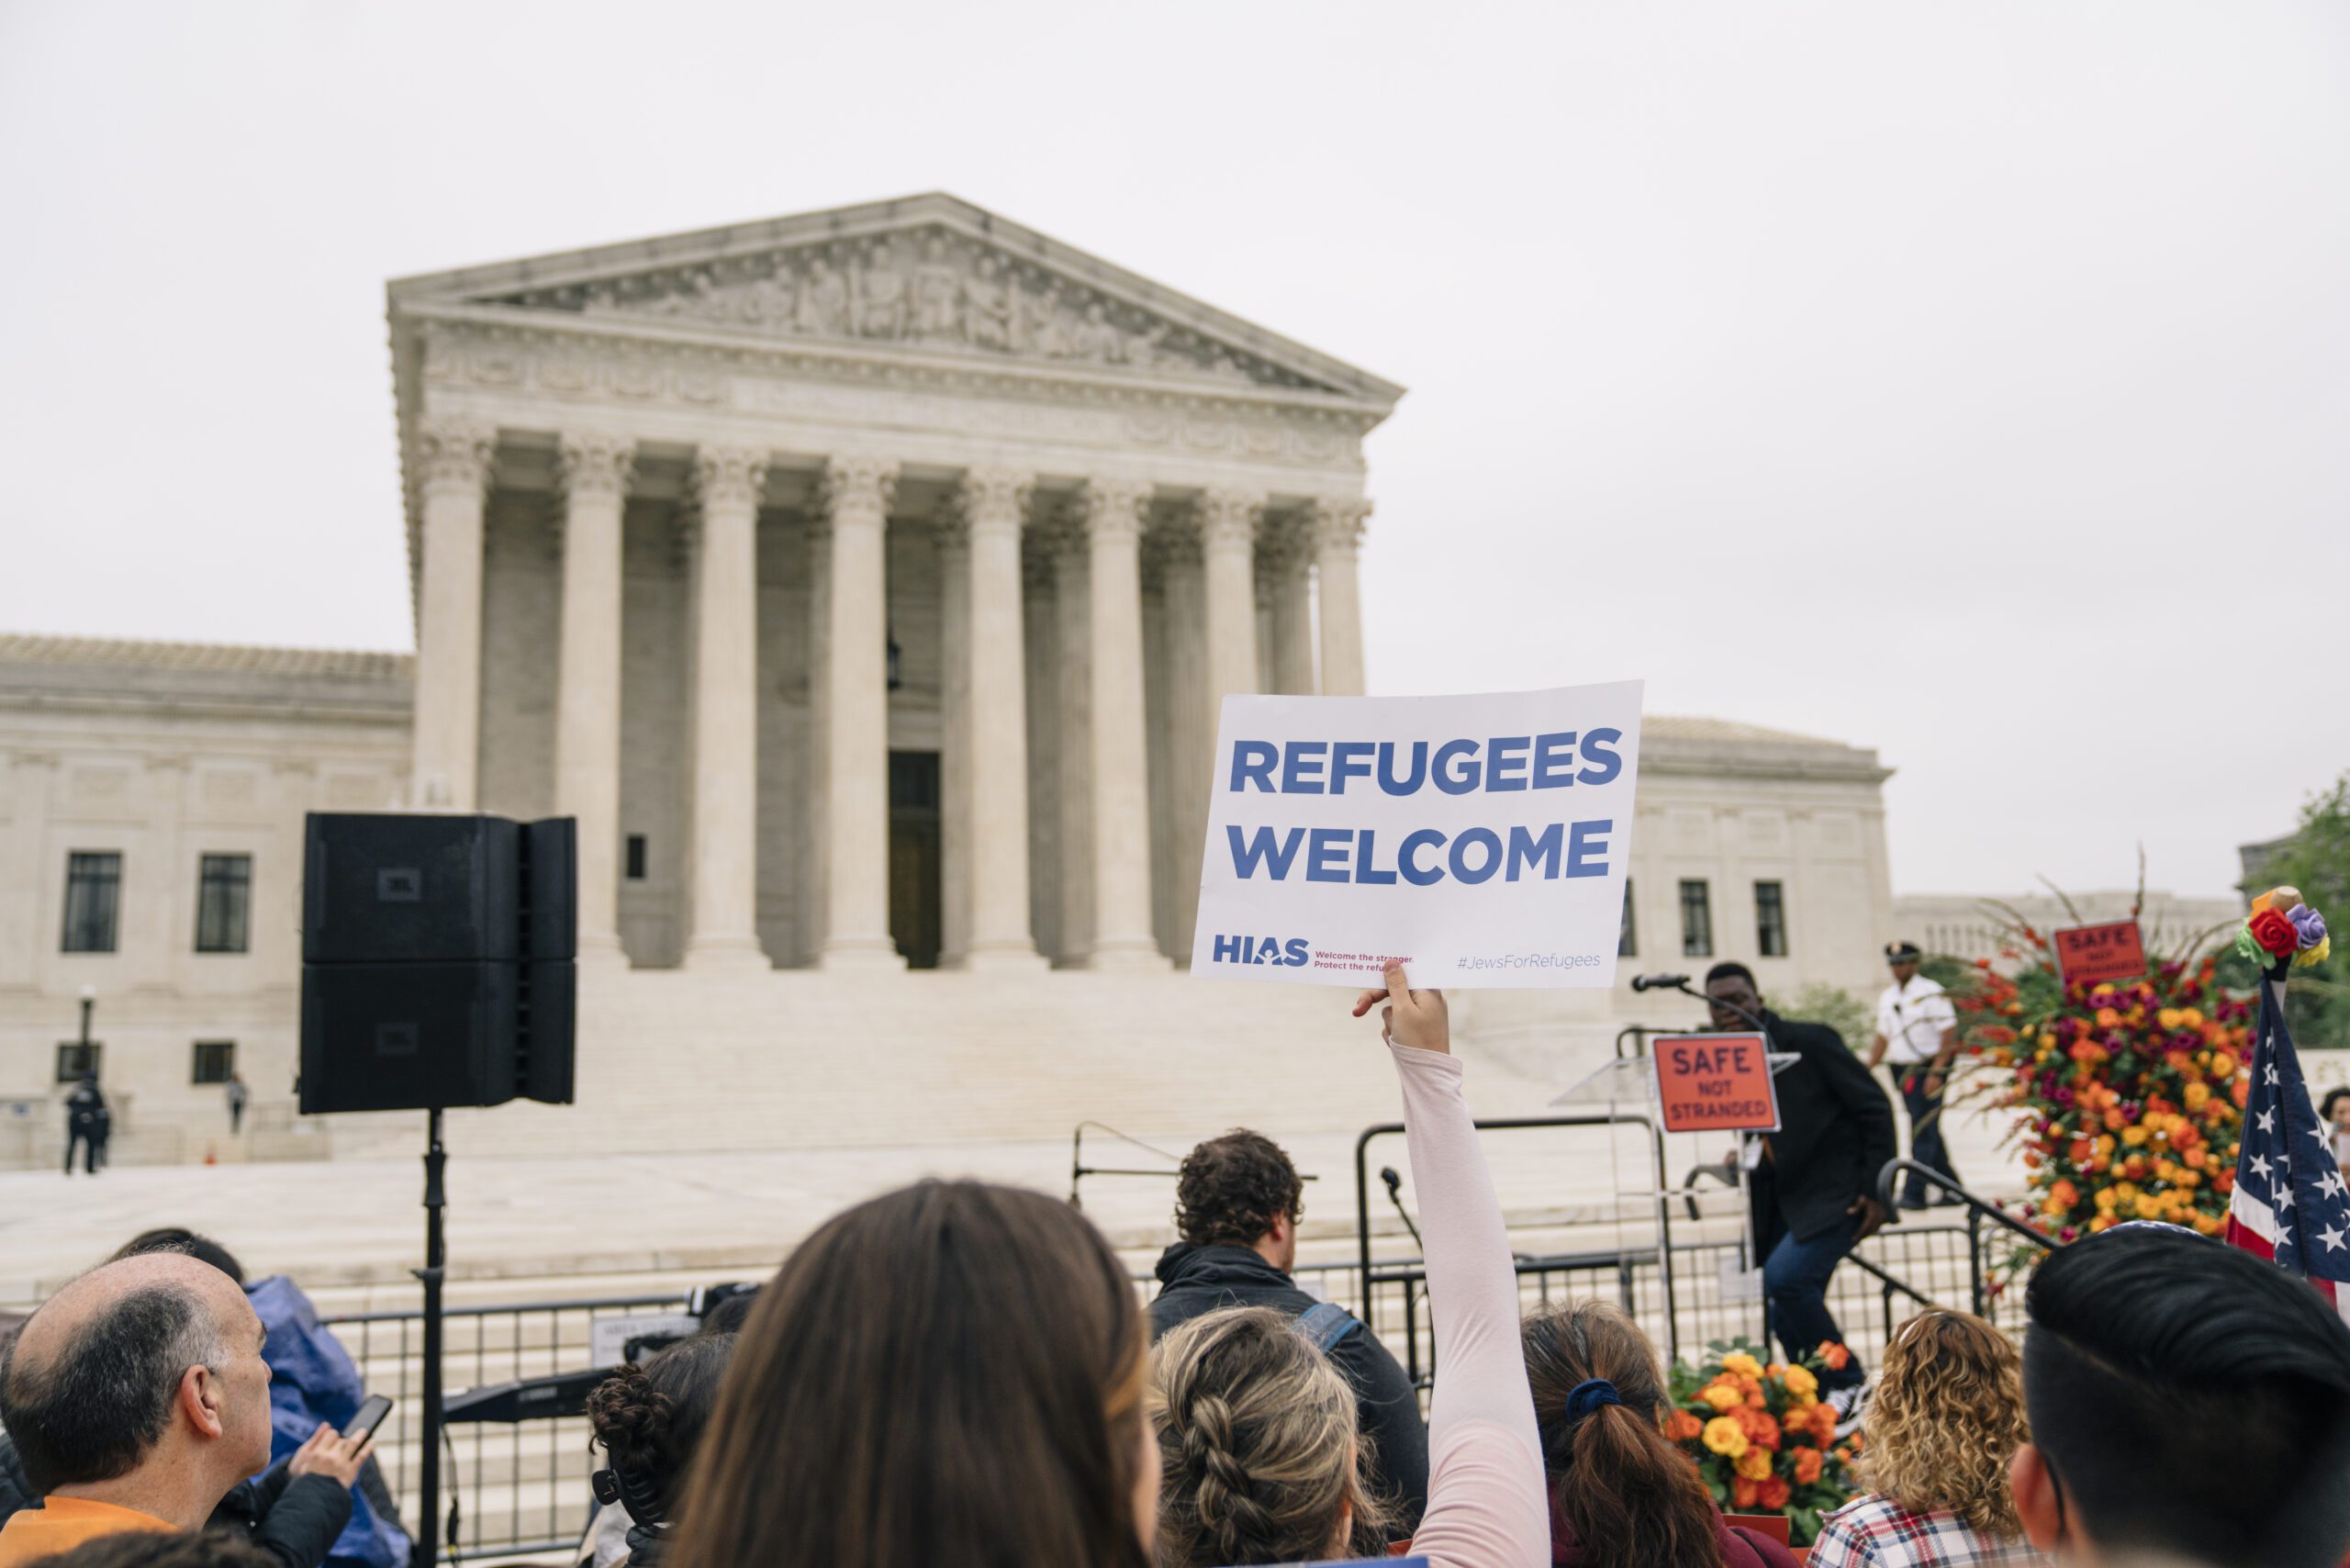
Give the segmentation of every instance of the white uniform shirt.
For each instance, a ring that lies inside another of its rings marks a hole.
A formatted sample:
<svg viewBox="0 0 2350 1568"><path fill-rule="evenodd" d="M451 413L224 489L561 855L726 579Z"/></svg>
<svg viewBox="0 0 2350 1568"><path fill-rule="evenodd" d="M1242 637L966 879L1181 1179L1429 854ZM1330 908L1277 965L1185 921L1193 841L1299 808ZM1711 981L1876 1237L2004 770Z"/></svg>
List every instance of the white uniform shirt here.
<svg viewBox="0 0 2350 1568"><path fill-rule="evenodd" d="M1941 1051L1943 1031L1956 1027L1955 1011L1943 987L1920 973L1912 977L1906 985L1886 987L1879 1000L1876 1029L1888 1042L1886 1059L1897 1067L1930 1062Z"/></svg>

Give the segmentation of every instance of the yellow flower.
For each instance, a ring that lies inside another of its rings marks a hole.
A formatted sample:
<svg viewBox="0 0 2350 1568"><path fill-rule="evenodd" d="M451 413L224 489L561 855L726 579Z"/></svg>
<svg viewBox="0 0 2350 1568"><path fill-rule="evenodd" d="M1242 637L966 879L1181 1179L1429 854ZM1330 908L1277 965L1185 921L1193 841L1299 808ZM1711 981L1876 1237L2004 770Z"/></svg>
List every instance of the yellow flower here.
<svg viewBox="0 0 2350 1568"><path fill-rule="evenodd" d="M2118 1200L2115 1189L2109 1186L2097 1189L2093 1195L2094 1204L2101 1215L2109 1214L2115 1206Z"/></svg>
<svg viewBox="0 0 2350 1568"><path fill-rule="evenodd" d="M1701 1435L1702 1441L1708 1450L1735 1461L1749 1450L1749 1439L1735 1419L1726 1416L1720 1416L1707 1422Z"/></svg>
<svg viewBox="0 0 2350 1568"><path fill-rule="evenodd" d="M2150 1137L2150 1129L2142 1124L2124 1127L2121 1135L2124 1144L2132 1148L2143 1147Z"/></svg>
<svg viewBox="0 0 2350 1568"><path fill-rule="evenodd" d="M1722 1364L1725 1371L1740 1376L1760 1377L1762 1373L1762 1366L1753 1356L1741 1352L1734 1352L1723 1358Z"/></svg>
<svg viewBox="0 0 2350 1568"><path fill-rule="evenodd" d="M2159 1026L2165 1031L2172 1031L2180 1028L2183 1017L2179 1010L2169 1008L2162 1008L2157 1011L2156 1017Z"/></svg>
<svg viewBox="0 0 2350 1568"><path fill-rule="evenodd" d="M2140 1193L2132 1203L2138 1218L2150 1220L2159 1217L2161 1211L2161 1201L2153 1194Z"/></svg>
<svg viewBox="0 0 2350 1568"><path fill-rule="evenodd" d="M2200 1110L2210 1097L2210 1091L2207 1084L2199 1081L2190 1083L2186 1087L2183 1096L2184 1103L2190 1111Z"/></svg>
<svg viewBox="0 0 2350 1568"><path fill-rule="evenodd" d="M1773 1468L1773 1456L1769 1450L1757 1447L1751 1447L1733 1462L1738 1474L1749 1480L1761 1481L1769 1477Z"/></svg>
<svg viewBox="0 0 2350 1568"><path fill-rule="evenodd" d="M1701 1397L1718 1412L1726 1412L1743 1404L1743 1394L1733 1386L1717 1383L1701 1391Z"/></svg>
<svg viewBox="0 0 2350 1568"><path fill-rule="evenodd" d="M1804 1396L1816 1394L1818 1384L1816 1377L1808 1369L1799 1366L1790 1366L1785 1371L1784 1376L1785 1384L1791 1394L1800 1399Z"/></svg>

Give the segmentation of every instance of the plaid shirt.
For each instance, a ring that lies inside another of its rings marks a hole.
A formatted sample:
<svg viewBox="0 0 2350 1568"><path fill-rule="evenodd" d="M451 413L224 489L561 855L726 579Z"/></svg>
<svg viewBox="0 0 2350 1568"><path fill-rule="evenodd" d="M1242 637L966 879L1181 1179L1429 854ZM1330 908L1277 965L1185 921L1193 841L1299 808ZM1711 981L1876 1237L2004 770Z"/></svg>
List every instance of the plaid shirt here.
<svg viewBox="0 0 2350 1568"><path fill-rule="evenodd" d="M1923 1514L1910 1512L1883 1495L1865 1493L1830 1517L1810 1552L1808 1568L1971 1568L1975 1565L2029 1565L2044 1568L2046 1561L2021 1540L2009 1541L1976 1531L1951 1512L1938 1510Z"/></svg>

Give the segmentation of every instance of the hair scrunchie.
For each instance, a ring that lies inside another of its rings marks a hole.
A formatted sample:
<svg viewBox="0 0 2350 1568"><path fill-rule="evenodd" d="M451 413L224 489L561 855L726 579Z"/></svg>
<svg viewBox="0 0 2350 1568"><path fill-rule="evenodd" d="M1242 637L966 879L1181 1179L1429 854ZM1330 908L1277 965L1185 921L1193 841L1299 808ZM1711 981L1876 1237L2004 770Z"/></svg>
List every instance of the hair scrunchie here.
<svg viewBox="0 0 2350 1568"><path fill-rule="evenodd" d="M1621 1406L1622 1400L1615 1384L1608 1380L1595 1378L1581 1383L1569 1394L1564 1409L1570 1420L1579 1420L1604 1406Z"/></svg>

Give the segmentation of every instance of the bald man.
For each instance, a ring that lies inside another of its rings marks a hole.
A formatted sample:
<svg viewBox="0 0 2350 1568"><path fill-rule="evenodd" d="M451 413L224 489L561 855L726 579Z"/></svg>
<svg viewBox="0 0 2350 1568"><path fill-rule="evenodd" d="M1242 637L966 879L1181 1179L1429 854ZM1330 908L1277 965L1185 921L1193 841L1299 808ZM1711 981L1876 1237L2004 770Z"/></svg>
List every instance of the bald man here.
<svg viewBox="0 0 2350 1568"><path fill-rule="evenodd" d="M36 1311L0 1354L0 1417L43 1505L14 1514L0 1529L0 1568L15 1568L98 1537L124 1532L199 1530L232 1487L268 1466L271 1455L270 1372L261 1353L267 1333L235 1282L211 1265L182 1254L154 1253L111 1261L75 1279Z"/></svg>

